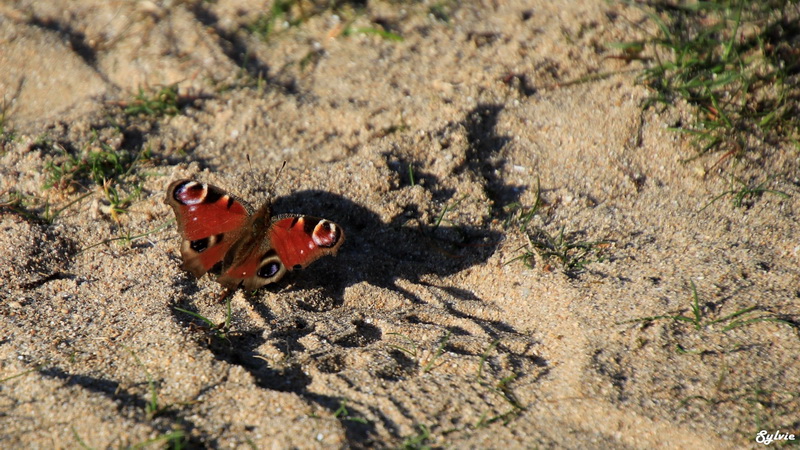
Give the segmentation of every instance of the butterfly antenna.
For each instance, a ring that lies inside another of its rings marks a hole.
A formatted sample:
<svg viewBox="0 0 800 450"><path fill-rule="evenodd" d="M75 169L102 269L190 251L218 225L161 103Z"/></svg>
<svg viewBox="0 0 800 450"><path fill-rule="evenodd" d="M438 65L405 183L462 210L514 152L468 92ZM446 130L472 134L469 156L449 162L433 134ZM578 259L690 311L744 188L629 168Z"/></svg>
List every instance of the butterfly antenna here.
<svg viewBox="0 0 800 450"><path fill-rule="evenodd" d="M271 185L270 184L269 192L271 196L274 192L273 190L276 183L282 171L285 167L286 165L286 161L283 161L283 163L280 168L279 167L276 171L275 177Z"/></svg>
<svg viewBox="0 0 800 450"><path fill-rule="evenodd" d="M251 159L249 154L250 153L246 154L246 159L248 164L250 176L253 182L253 186L258 186L258 184L254 174L255 174L255 172L252 166Z"/></svg>

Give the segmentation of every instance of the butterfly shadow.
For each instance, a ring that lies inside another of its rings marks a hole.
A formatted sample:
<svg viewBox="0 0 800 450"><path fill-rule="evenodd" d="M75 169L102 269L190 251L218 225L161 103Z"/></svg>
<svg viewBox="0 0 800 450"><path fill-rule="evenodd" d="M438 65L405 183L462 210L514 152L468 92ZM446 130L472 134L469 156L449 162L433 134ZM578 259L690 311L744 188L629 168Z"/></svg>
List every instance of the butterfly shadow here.
<svg viewBox="0 0 800 450"><path fill-rule="evenodd" d="M337 256L323 258L302 272L294 271L278 284L266 287L272 291L290 292L316 288L336 306L343 302L344 292L350 286L364 282L380 288L389 289L400 293L412 302L423 303L418 297L400 284L420 284L428 277L444 277L485 262L494 253L502 238L501 232L467 226L449 226L423 223L418 209L413 204L386 223L380 220L379 216L367 208L341 196L322 191L308 190L294 193L274 201L274 209L277 213L304 211L312 211L314 215L327 218L339 224L345 231L346 239ZM464 290L459 290L462 294L475 297Z"/></svg>
<svg viewBox="0 0 800 450"><path fill-rule="evenodd" d="M383 222L376 213L346 198L323 191L310 190L298 192L275 201L275 210L281 212L309 211L338 223L345 230L346 240L336 257L327 257L315 263L303 272L292 272L279 283L265 287L269 291L288 295L298 308L313 313L336 310L344 303L345 292L349 287L362 283L375 287L375 296L383 295L382 289L398 293L410 302L423 308L435 307L450 317L466 320L477 325L492 339L498 339L517 332L512 326L500 320L474 316L466 312L459 302L485 302L470 290L436 281L447 276L487 262L497 249L503 238L502 233L485 228L466 226L446 226L434 223L424 223L415 205L410 205L388 222ZM369 341L375 333L363 324L355 323L360 339ZM257 293L252 302L266 321L273 316L268 309L257 301ZM422 299L416 292L425 292L425 296L437 297L436 305L430 305L430 298ZM545 361L535 361L535 365L543 365ZM285 209L289 205L297 210L293 211ZM309 296L308 291L317 293Z"/></svg>

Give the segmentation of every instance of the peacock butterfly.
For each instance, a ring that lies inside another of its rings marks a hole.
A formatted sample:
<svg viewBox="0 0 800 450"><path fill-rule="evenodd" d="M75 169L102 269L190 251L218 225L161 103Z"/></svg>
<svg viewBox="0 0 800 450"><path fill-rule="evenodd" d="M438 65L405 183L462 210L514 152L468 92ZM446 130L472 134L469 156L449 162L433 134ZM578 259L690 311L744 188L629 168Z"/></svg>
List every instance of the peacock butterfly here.
<svg viewBox="0 0 800 450"><path fill-rule="evenodd" d="M246 203L217 187L191 180L180 180L172 182L167 190L165 202L173 208L182 238L181 251L183 262L182 268L199 277L209 272L218 274L217 281L230 290L240 286L252 290L277 281L288 271L303 268L323 256L336 253L344 241L344 233L338 225L325 219L299 215L284 214L272 217L271 205L269 201L254 213Z"/></svg>

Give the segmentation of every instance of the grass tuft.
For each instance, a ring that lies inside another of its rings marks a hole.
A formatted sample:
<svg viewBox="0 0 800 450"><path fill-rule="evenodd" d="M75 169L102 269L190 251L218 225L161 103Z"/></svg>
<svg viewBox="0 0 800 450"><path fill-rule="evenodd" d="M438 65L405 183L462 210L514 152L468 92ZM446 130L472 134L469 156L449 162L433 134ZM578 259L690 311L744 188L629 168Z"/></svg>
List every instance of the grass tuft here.
<svg viewBox="0 0 800 450"><path fill-rule="evenodd" d="M13 212L22 216L28 220L48 224L52 224L59 216L63 212L70 207L79 203L92 193L85 194L58 208L54 208L50 202L39 197L22 193L14 190L10 190L0 193L0 212L4 209Z"/></svg>
<svg viewBox="0 0 800 450"><path fill-rule="evenodd" d="M144 88L140 87L137 93L124 110L127 115L136 116L144 116L159 117L167 115L172 116L176 115L180 113L181 105L185 100L179 95L177 83L147 91Z"/></svg>
<svg viewBox="0 0 800 450"><path fill-rule="evenodd" d="M391 332L393 333L387 333L387 336L393 335L401 338L406 341L408 346L399 345L395 344L387 344L388 347L399 351L404 353L413 359L417 359L417 346L414 340L404 334Z"/></svg>
<svg viewBox="0 0 800 450"><path fill-rule="evenodd" d="M183 449L186 443L186 432L180 429L177 429L170 432L153 438L133 445L131 448L136 449L148 448L154 444L160 444L167 448L175 450Z"/></svg>
<svg viewBox="0 0 800 450"><path fill-rule="evenodd" d="M738 0L711 2L674 2L661 0L643 3L630 1L626 3L642 8L657 28L657 32L647 40L618 45L630 59L645 59L637 54L649 46L652 57L646 58L652 64L640 74L640 81L652 90L653 94L646 105L661 104L671 107L680 98L695 108L694 120L673 129L691 135L698 148L698 156L713 152L724 152L723 159L733 156L740 159L749 152L760 152L766 147L788 142L796 146L800 136L800 60L794 40L800 32L800 10L792 0Z"/></svg>
<svg viewBox="0 0 800 450"><path fill-rule="evenodd" d="M390 344L386 344L390 348L402 352L417 363L420 367L420 373L425 374L432 370L435 364L444 353L447 345L453 333L449 330L444 337L440 341L435 351L428 357L426 362L424 362L426 352L420 351L418 346L413 339L405 335L398 333L387 333L387 335L393 335L402 338L406 343L406 345Z"/></svg>
<svg viewBox="0 0 800 450"><path fill-rule="evenodd" d="M54 188L64 190L74 185L79 185L88 182L101 186L108 180L117 178L129 172L138 158L133 159L129 152L120 149L116 149L98 139L96 131L87 146L79 155L73 155L61 146L57 146L61 153L61 157L47 163L44 170L46 174L45 188L49 189Z"/></svg>
<svg viewBox="0 0 800 450"><path fill-rule="evenodd" d="M527 230L525 234L528 244L520 248L524 252L506 263L507 265L519 259L529 268L533 268L535 255L539 256L548 266L552 262L556 262L567 276L574 277L584 272L587 265L596 262L602 262L604 258L603 254L606 248L611 245L611 241L604 240L592 241L577 240L577 233L567 233L563 226L557 235L552 235L540 227L533 231Z"/></svg>
<svg viewBox="0 0 800 450"><path fill-rule="evenodd" d="M352 36L358 34L374 35L382 38L383 39L398 42L404 41L403 37L395 33L390 32L380 28L374 27L365 27L353 28L348 26L343 32L342 35L346 37Z"/></svg>
<svg viewBox="0 0 800 450"><path fill-rule="evenodd" d="M424 450L432 448L428 443L431 438L431 433L429 428L423 424L418 424L414 426L418 431L416 434L408 437L402 442L401 448L405 450Z"/></svg>
<svg viewBox="0 0 800 450"><path fill-rule="evenodd" d="M244 28L250 33L267 42L280 32L289 28L298 27L313 17L325 14L334 14L344 18L342 23L330 32L331 36L341 35L346 37L358 34L366 34L378 36L385 40L396 41L404 41L403 37L385 29L381 26L371 27L353 27L352 23L355 17L363 14L363 6L358 2L351 2L345 1L335 2L316 0L276 0L269 11L260 15ZM307 55L302 59L313 58L314 52Z"/></svg>
<svg viewBox="0 0 800 450"><path fill-rule="evenodd" d="M476 429L485 427L495 422L502 421L505 425L527 409L519 401L511 386L512 382L517 379L517 374L513 373L500 379L495 383L486 380L484 376L484 367L490 354L498 347L500 341L499 339L492 342L481 356L477 373L476 378L479 384L490 391L499 396L512 407L508 411L490 417L487 413L482 414L478 422L472 426Z"/></svg>
<svg viewBox="0 0 800 450"><path fill-rule="evenodd" d="M540 182L537 178L535 200L533 206L528 207L516 202L505 206L503 209L506 215L503 225L505 229L517 225L528 242L514 251L523 253L504 263L508 265L515 261L521 261L527 268L533 268L537 254L544 261L546 270L550 270L551 262L556 262L567 276L574 277L583 272L588 264L603 261L605 249L613 243L607 240L587 241L577 240L578 233L567 233L564 226L555 237L541 227L535 227L531 228L530 224L533 218L542 211L545 204L541 196L541 187Z"/></svg>
<svg viewBox="0 0 800 450"><path fill-rule="evenodd" d="M125 213L134 202L140 198L142 189L141 184L143 175L138 174L139 168L151 160L151 150L147 147L135 152L110 145L98 136L98 132L94 129L88 142L83 150L74 154L58 144L42 144L55 148L59 154L44 166L45 178L44 188L61 190L70 193L81 187L86 188L93 185L99 187L108 206L104 211L118 223L120 214ZM89 195L86 194L56 211L56 215L52 213L49 203L45 201L43 217L46 222L50 223L67 207ZM22 203L17 201L18 207Z"/></svg>
<svg viewBox="0 0 800 450"><path fill-rule="evenodd" d="M210 319L196 312L185 309L179 307L175 307L175 310L181 312L197 319L203 322L205 330L210 333L213 337L230 342L228 332L229 334L232 315L232 307L231 305L232 295L226 295L226 314L224 322L220 324L216 324Z"/></svg>
<svg viewBox="0 0 800 450"><path fill-rule="evenodd" d="M131 355L134 359L136 363L145 373L147 381L149 397L145 407L148 418L152 419L157 415L161 413L165 408L159 407L157 384L152 376L145 366L133 350L127 347L124 347Z"/></svg>
<svg viewBox="0 0 800 450"><path fill-rule="evenodd" d="M446 346L452 335L452 331L448 331L447 333L440 342L436 350L425 365L422 368L422 374L429 372L434 366L437 360L444 354L444 350Z"/></svg>
<svg viewBox="0 0 800 450"><path fill-rule="evenodd" d="M362 424L369 424L368 420L362 417L354 416L350 414L346 406L347 401L344 399L342 399L336 411L334 411L334 417L341 420L345 420L354 422Z"/></svg>
<svg viewBox="0 0 800 450"><path fill-rule="evenodd" d="M456 209L460 204L464 200L469 197L467 194L463 195L463 196L451 203L446 204L442 211L438 216L431 230L436 230L442 223L445 219L446 214Z"/></svg>
<svg viewBox="0 0 800 450"><path fill-rule="evenodd" d="M648 323L660 320L670 320L689 324L696 330L708 328L714 325L725 324L719 331L726 332L738 328L761 322L773 322L786 324L796 329L799 327L794 323L781 318L774 314L763 314L762 310L756 305L740 309L730 314L720 317L712 319L707 317L703 308L701 307L699 297L695 283L690 280L690 285L692 293L692 300L690 304L691 315L676 314L670 315L662 315L639 318L626 321L619 323ZM693 353L682 348L678 346L678 353ZM758 314L762 314L755 316L752 314Z"/></svg>
<svg viewBox="0 0 800 450"><path fill-rule="evenodd" d="M519 225L519 231L525 233L528 228L529 224L532 219L540 210L544 204L541 197L541 188L540 181L537 177L536 190L536 196L533 207L528 208L524 207L521 203L515 202L505 206L503 209L507 214L506 218L504 222L504 227L507 228L515 223Z"/></svg>
<svg viewBox="0 0 800 450"><path fill-rule="evenodd" d="M764 194L771 194L785 199L791 196L785 192L766 188L767 184L771 182L771 178L754 186L750 186L746 182L734 177L731 184L733 184L734 181L740 185L739 189L733 188L716 196L699 211L701 212L723 197L728 196L732 197L733 206L738 208L743 207L751 207L755 199L760 197Z"/></svg>
<svg viewBox="0 0 800 450"><path fill-rule="evenodd" d="M264 14L259 15L251 24L246 27L249 32L261 38L262 40L267 41L274 35L277 29L277 24L284 23L290 26L297 26L308 19L307 13L304 8L301 0L278 0L273 2L271 10Z"/></svg>

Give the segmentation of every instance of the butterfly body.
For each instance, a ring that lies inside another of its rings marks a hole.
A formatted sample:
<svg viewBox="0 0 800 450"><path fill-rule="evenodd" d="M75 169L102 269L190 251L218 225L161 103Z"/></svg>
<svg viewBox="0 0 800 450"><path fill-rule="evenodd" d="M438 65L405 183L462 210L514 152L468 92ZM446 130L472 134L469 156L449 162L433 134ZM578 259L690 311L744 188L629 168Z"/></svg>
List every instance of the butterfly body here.
<svg viewBox="0 0 800 450"><path fill-rule="evenodd" d="M241 200L214 186L190 180L179 180L172 183L167 190L165 202L173 208L182 238L181 251L184 269L198 277L208 272L219 273L217 281L227 288L242 286L248 289L254 289L279 280L289 271L305 267L322 256L336 253L344 240L344 233L338 225L325 219L299 215L281 215L273 217L269 201L254 213L251 208Z"/></svg>

